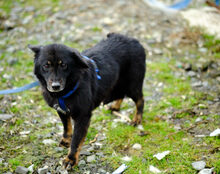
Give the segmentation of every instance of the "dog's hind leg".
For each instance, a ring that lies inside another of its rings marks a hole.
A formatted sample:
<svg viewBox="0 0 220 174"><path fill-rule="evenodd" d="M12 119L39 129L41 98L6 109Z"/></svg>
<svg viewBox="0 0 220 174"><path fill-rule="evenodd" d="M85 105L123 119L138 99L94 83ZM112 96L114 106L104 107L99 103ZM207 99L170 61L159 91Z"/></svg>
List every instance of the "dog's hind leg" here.
<svg viewBox="0 0 220 174"><path fill-rule="evenodd" d="M115 101L114 101L112 105L110 106L110 110L113 111L119 111L120 109L121 104L123 100L124 99L119 99Z"/></svg>
<svg viewBox="0 0 220 174"><path fill-rule="evenodd" d="M71 143L72 135L72 126L71 117L68 115L66 115L62 113L58 112L58 114L63 124L64 129L63 136L60 143L60 146L69 147Z"/></svg>
<svg viewBox="0 0 220 174"><path fill-rule="evenodd" d="M139 97L136 101L135 99L136 108L136 112L135 116L134 116L132 121L132 125L137 126L135 125L141 124L142 120L143 111L144 105L144 100L142 95L141 97Z"/></svg>

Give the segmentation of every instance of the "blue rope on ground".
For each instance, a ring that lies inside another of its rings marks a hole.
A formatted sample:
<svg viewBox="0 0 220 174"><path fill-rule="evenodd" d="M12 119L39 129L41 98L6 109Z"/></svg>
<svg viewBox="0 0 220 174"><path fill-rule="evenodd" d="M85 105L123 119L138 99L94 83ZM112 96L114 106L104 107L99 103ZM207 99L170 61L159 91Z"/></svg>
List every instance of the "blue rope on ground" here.
<svg viewBox="0 0 220 174"><path fill-rule="evenodd" d="M155 6L162 7L167 9L176 10L180 10L187 7L190 3L192 0L183 0L172 5L168 6L167 6L162 3L155 0L144 0L149 2L148 3L153 5Z"/></svg>
<svg viewBox="0 0 220 174"><path fill-rule="evenodd" d="M170 6L168 7L171 8L178 10L185 8L190 4L191 0L184 0L182 1L177 3Z"/></svg>
<svg viewBox="0 0 220 174"><path fill-rule="evenodd" d="M39 81L34 81L36 82L33 82L22 87L20 87L13 89L2 90L0 91L0 95L3 95L8 94L21 92L32 88L38 86L39 86L40 82L39 84Z"/></svg>

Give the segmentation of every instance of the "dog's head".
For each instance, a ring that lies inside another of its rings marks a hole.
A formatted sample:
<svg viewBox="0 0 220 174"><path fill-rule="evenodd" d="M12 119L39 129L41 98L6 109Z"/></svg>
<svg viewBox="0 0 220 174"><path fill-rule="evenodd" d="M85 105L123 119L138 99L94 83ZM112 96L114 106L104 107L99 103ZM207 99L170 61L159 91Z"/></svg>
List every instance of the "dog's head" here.
<svg viewBox="0 0 220 174"><path fill-rule="evenodd" d="M43 46L34 46L30 45L28 46L35 54L35 59L34 61L35 65L34 72L37 77L40 81L43 86L49 91L55 93L63 91L68 85L72 85L74 84L69 84L78 81L82 72L82 71L88 68L88 64L87 60L83 58L77 50L68 47L64 45L58 44L49 44L51 45Z"/></svg>

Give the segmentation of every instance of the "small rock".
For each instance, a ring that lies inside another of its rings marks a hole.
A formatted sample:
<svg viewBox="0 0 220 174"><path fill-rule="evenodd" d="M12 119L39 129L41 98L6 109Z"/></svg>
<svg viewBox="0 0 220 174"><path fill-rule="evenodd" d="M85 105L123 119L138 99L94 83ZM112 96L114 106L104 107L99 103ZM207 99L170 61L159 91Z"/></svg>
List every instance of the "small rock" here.
<svg viewBox="0 0 220 174"><path fill-rule="evenodd" d="M43 144L47 145L54 144L57 142L51 139L45 139L44 141L43 139Z"/></svg>
<svg viewBox="0 0 220 174"><path fill-rule="evenodd" d="M199 81L194 83L193 82L192 87L201 87L203 85L201 81Z"/></svg>
<svg viewBox="0 0 220 174"><path fill-rule="evenodd" d="M18 61L18 59L16 58L9 58L7 61L9 65L13 65L17 63Z"/></svg>
<svg viewBox="0 0 220 174"><path fill-rule="evenodd" d="M32 16L31 15L26 17L25 17L22 22L23 25L24 23L24 25L28 23L32 20Z"/></svg>
<svg viewBox="0 0 220 174"><path fill-rule="evenodd" d="M96 153L97 156L104 157L104 154L101 152Z"/></svg>
<svg viewBox="0 0 220 174"><path fill-rule="evenodd" d="M205 168L206 163L203 161L196 161L198 162L193 162L192 165L193 168L197 170L201 170Z"/></svg>
<svg viewBox="0 0 220 174"><path fill-rule="evenodd" d="M22 174L24 174L28 173L29 170L26 168L22 166L18 166L15 171L15 173Z"/></svg>
<svg viewBox="0 0 220 174"><path fill-rule="evenodd" d="M61 152L65 149L62 147L57 147L56 146L55 151L60 152Z"/></svg>
<svg viewBox="0 0 220 174"><path fill-rule="evenodd" d="M200 52L205 53L207 52L207 48L202 47L198 49Z"/></svg>
<svg viewBox="0 0 220 174"><path fill-rule="evenodd" d="M191 77L195 77L196 75L196 73L194 71L190 71L186 74Z"/></svg>
<svg viewBox="0 0 220 174"><path fill-rule="evenodd" d="M102 174L106 174L106 171L104 169L100 168L99 170L98 168L98 172Z"/></svg>
<svg viewBox="0 0 220 174"><path fill-rule="evenodd" d="M157 55L162 55L163 54L162 50L158 48L154 48L153 52Z"/></svg>
<svg viewBox="0 0 220 174"><path fill-rule="evenodd" d="M23 131L18 134L22 135L26 135L30 133L30 131Z"/></svg>
<svg viewBox="0 0 220 174"><path fill-rule="evenodd" d="M123 163L120 167L115 170L112 174L120 174L124 172L124 171L129 167L124 164ZM109 172L105 173L107 174Z"/></svg>
<svg viewBox="0 0 220 174"><path fill-rule="evenodd" d="M174 128L176 130L181 130L181 126L179 125L175 125Z"/></svg>
<svg viewBox="0 0 220 174"><path fill-rule="evenodd" d="M15 27L15 23L12 21L6 20L3 25L6 30L10 30L14 28Z"/></svg>
<svg viewBox="0 0 220 174"><path fill-rule="evenodd" d="M35 7L33 6L29 6L24 9L28 12L31 12L35 10Z"/></svg>
<svg viewBox="0 0 220 174"><path fill-rule="evenodd" d="M206 169L202 169L198 174L212 174L214 168L208 169L204 168Z"/></svg>
<svg viewBox="0 0 220 174"><path fill-rule="evenodd" d="M84 155L88 156L92 154L91 153L87 151L83 150L80 152L80 155Z"/></svg>
<svg viewBox="0 0 220 174"><path fill-rule="evenodd" d="M87 158L87 162L90 163L96 160L96 156L94 155L89 156Z"/></svg>
<svg viewBox="0 0 220 174"><path fill-rule="evenodd" d="M47 174L48 170L49 167L47 166L42 167L44 168L39 168L38 170L38 174Z"/></svg>
<svg viewBox="0 0 220 174"><path fill-rule="evenodd" d="M220 129L219 128L214 131L210 133L210 136L216 136L220 135Z"/></svg>
<svg viewBox="0 0 220 174"><path fill-rule="evenodd" d="M9 114L0 114L0 120L5 121L12 118L13 116Z"/></svg>
<svg viewBox="0 0 220 174"><path fill-rule="evenodd" d="M141 144L136 143L131 147L136 150L140 150L142 148Z"/></svg>
<svg viewBox="0 0 220 174"><path fill-rule="evenodd" d="M122 160L128 162L132 160L132 158L127 156L126 156L122 158Z"/></svg>
<svg viewBox="0 0 220 174"><path fill-rule="evenodd" d="M161 171L157 168L151 165L150 164L149 170L150 172L155 173L161 173Z"/></svg>
<svg viewBox="0 0 220 174"><path fill-rule="evenodd" d="M8 80L12 79L12 75L4 74L3 77L4 78Z"/></svg>
<svg viewBox="0 0 220 174"><path fill-rule="evenodd" d="M84 165L82 166L86 165L86 162L84 160L80 160L78 164L80 166L81 166Z"/></svg>
<svg viewBox="0 0 220 174"><path fill-rule="evenodd" d="M202 135L204 134L200 135L195 135L196 138L201 138L206 137L206 135Z"/></svg>
<svg viewBox="0 0 220 174"><path fill-rule="evenodd" d="M153 155L153 157L155 157L159 160L163 159L164 157L170 153L170 151L164 151L164 152Z"/></svg>
<svg viewBox="0 0 220 174"><path fill-rule="evenodd" d="M202 121L202 118L198 117L195 121L197 123Z"/></svg>
<svg viewBox="0 0 220 174"><path fill-rule="evenodd" d="M34 169L33 170L34 164L32 164L32 165L28 167L29 172L32 173L33 173Z"/></svg>
<svg viewBox="0 0 220 174"><path fill-rule="evenodd" d="M138 125L137 128L142 131L144 130L143 125Z"/></svg>

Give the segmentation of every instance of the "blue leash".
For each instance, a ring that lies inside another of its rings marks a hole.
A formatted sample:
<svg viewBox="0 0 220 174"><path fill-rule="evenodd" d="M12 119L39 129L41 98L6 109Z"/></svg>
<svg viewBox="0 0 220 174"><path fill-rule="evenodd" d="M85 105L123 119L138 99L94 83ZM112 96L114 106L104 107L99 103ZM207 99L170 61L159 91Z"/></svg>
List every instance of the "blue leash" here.
<svg viewBox="0 0 220 174"><path fill-rule="evenodd" d="M22 87L20 87L13 89L2 90L0 91L0 95L10 94L15 93L21 92L32 88L38 86L39 86L39 81L34 81L36 82L33 82Z"/></svg>
<svg viewBox="0 0 220 174"><path fill-rule="evenodd" d="M177 10L179 10L185 8L189 5L192 0L183 0L172 5L168 6L165 5L160 2L159 2L155 0L146 0L144 1L148 1L149 4L156 6L161 7L161 6L166 9Z"/></svg>
<svg viewBox="0 0 220 174"><path fill-rule="evenodd" d="M180 10L187 7L191 2L193 0L183 0L172 5L168 6L165 5L155 0L144 0L149 2L147 3L157 6L162 6L167 9L178 10ZM219 6L220 4L220 0L215 0L216 5Z"/></svg>

